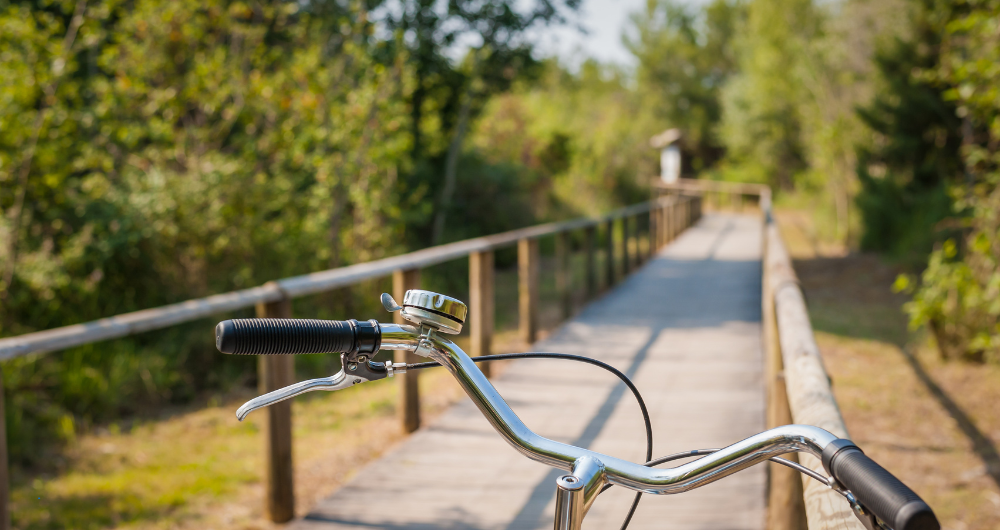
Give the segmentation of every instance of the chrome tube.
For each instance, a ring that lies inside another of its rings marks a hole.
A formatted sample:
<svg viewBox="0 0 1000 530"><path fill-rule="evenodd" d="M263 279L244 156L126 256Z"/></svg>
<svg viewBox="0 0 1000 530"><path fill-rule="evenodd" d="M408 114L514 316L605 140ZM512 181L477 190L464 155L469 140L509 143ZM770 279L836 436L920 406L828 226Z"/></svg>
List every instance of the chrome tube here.
<svg viewBox="0 0 1000 530"><path fill-rule="evenodd" d="M581 530L584 515L583 511L584 499L584 486L578 478L572 475L566 475L556 478L556 494L554 524L554 530Z"/></svg>
<svg viewBox="0 0 1000 530"><path fill-rule="evenodd" d="M419 341L419 335L416 327L408 325L401 325L393 323L379 323L381 338L380 350L407 350L411 351L415 350Z"/></svg>
<svg viewBox="0 0 1000 530"><path fill-rule="evenodd" d="M802 425L786 425L757 434L697 460L672 468L656 469L545 438L534 433L521 421L471 359L454 343L436 332L427 330L418 338L416 333L401 329L390 337L383 332L383 347L391 346L395 349L408 349L418 340L414 353L433 359L444 366L456 379L494 428L512 447L531 459L556 468L571 471L576 460L586 457L596 458L604 465L608 482L633 490L651 494L672 494L684 492L710 483L775 456L792 452L806 452L821 458L823 449L837 437L818 427Z"/></svg>

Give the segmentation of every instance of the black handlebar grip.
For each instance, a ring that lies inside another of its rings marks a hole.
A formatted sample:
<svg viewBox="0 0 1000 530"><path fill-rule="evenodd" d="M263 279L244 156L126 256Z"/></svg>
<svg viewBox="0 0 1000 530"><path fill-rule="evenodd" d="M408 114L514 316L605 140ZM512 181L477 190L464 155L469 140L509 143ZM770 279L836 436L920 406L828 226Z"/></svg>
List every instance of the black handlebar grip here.
<svg viewBox="0 0 1000 530"><path fill-rule="evenodd" d="M832 443L823 451L823 466L845 487L853 493L857 501L894 530L940 530L940 525L933 511L917 494L886 470L862 452L858 447L848 440L840 439Z"/></svg>
<svg viewBox="0 0 1000 530"><path fill-rule="evenodd" d="M342 321L301 319L255 318L226 320L216 326L216 345L220 352L231 354L256 355L275 354L340 353L358 353L373 354L377 352L380 344L380 330L376 321L359 322L355 320Z"/></svg>

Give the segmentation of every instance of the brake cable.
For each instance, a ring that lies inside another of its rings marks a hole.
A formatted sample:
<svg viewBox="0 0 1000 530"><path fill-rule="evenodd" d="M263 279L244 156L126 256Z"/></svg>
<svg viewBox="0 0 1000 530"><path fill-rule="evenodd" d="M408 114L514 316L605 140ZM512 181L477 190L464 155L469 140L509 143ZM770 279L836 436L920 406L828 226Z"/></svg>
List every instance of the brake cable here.
<svg viewBox="0 0 1000 530"><path fill-rule="evenodd" d="M588 357L569 354L542 352L526 352L519 353L498 354L470 357L473 362L481 362L494 360L515 359L548 358L578 361L600 367L614 374L625 383L635 397L641 411L646 433L646 461L652 460L652 448L653 444L651 423L647 408L638 390L626 375L612 366L603 362ZM634 514L643 492L637 492L629 511L620 529L626 530ZM436 361L407 364L407 371L440 366Z"/></svg>

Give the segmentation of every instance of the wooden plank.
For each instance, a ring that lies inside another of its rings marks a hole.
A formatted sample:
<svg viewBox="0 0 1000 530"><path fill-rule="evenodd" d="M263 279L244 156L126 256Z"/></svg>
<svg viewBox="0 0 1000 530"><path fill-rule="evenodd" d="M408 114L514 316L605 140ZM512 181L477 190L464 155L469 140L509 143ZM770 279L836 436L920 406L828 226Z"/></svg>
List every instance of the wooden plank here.
<svg viewBox="0 0 1000 530"><path fill-rule="evenodd" d="M830 386L830 380L825 370L820 352L816 344L804 299L788 255L775 224L771 222L767 227L767 255L765 265L769 270L772 296L774 300L779 342L782 356L784 380L792 417L795 423L813 425L824 429L841 438L850 438ZM864 528L840 496L830 489L802 475L806 513L809 530L859 530ZM803 466L825 474L820 460L810 455L801 455Z"/></svg>
<svg viewBox="0 0 1000 530"><path fill-rule="evenodd" d="M291 401L287 400L270 406L265 409L265 426L263 430L265 461L265 509L269 520L276 523L283 523L291 520L294 516L294 494ZM263 394L295 383L294 372L294 355L258 355L259 391ZM258 304L256 310L258 318L291 318L291 301L286 299L275 302Z"/></svg>
<svg viewBox="0 0 1000 530"><path fill-rule="evenodd" d="M567 318L572 314L569 260L571 252L570 245L569 232L561 232L555 236L556 250L555 271L556 287L561 321Z"/></svg>
<svg viewBox="0 0 1000 530"><path fill-rule="evenodd" d="M409 433L416 431L421 425L419 390L419 371L411 371L397 377L400 386L397 412L403 431ZM396 300L401 303L407 290L420 288L420 269L402 269L393 271L393 295ZM394 362L418 363L424 360L411 352L401 351L395 351ZM400 313L393 313L395 322L401 324L405 323Z"/></svg>
<svg viewBox="0 0 1000 530"><path fill-rule="evenodd" d="M538 323L539 279L539 248L537 239L523 239L518 242L519 309L520 335L525 344L529 345L534 343L537 339Z"/></svg>
<svg viewBox="0 0 1000 530"><path fill-rule="evenodd" d="M589 299L597 294L596 246L596 227L590 226L585 229L585 258L586 294Z"/></svg>
<svg viewBox="0 0 1000 530"><path fill-rule="evenodd" d="M488 355L492 353L492 342L494 327L494 313L495 309L494 288L494 254L491 250L469 254L469 313L467 322L470 327L470 336L471 342L470 355L475 356ZM489 361L477 364L487 377L491 377L491 370Z"/></svg>

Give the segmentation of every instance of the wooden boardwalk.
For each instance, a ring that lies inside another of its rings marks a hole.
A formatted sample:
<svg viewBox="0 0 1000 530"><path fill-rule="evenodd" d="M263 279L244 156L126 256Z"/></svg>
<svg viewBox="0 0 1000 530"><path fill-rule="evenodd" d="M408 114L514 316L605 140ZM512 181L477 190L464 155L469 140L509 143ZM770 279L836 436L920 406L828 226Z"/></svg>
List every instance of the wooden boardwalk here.
<svg viewBox="0 0 1000 530"><path fill-rule="evenodd" d="M688 449L724 446L765 429L760 320L761 224L757 216L709 214L635 273L533 349L587 355L613 364L631 377L646 399L654 429L654 457ZM555 478L563 473L526 459L501 440L471 402L466 399L359 473L353 480L314 507L309 516L290 525L293 530L332 530L349 528L527 530L552 528ZM644 438L641 417L630 393L613 376L593 366L562 361L526 360L513 362L494 383L506 400L528 426L541 435L635 461L643 460ZM761 465L703 488L677 496L644 496L630 529L756 530L764 528L765 472ZM630 502L632 493L616 487L599 497L583 525L591 529L618 529Z"/></svg>

